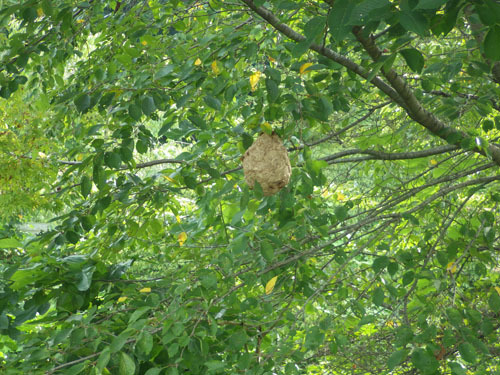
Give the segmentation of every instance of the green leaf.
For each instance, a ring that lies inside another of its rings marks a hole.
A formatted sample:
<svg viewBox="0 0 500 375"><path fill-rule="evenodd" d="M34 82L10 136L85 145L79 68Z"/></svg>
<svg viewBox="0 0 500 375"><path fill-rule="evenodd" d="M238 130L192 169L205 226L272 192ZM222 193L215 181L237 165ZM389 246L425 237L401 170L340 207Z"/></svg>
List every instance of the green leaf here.
<svg viewBox="0 0 500 375"><path fill-rule="evenodd" d="M200 275L200 281L203 287L207 289L215 289L217 286L217 279L216 275L213 271L207 270L202 270L201 274Z"/></svg>
<svg viewBox="0 0 500 375"><path fill-rule="evenodd" d="M268 96L267 95L269 103L274 103L279 96L279 89L277 83L272 79L266 79L265 82L267 92Z"/></svg>
<svg viewBox="0 0 500 375"><path fill-rule="evenodd" d="M0 239L0 248L15 248L22 247L22 243L17 240L18 239L12 238L2 238L4 239Z"/></svg>
<svg viewBox="0 0 500 375"><path fill-rule="evenodd" d="M156 106L154 100L151 96L146 96L142 99L141 104L142 112L147 116L149 117L156 109Z"/></svg>
<svg viewBox="0 0 500 375"><path fill-rule="evenodd" d="M249 338L247 334L243 331L238 331L229 337L229 344L231 349L238 351L242 349Z"/></svg>
<svg viewBox="0 0 500 375"><path fill-rule="evenodd" d="M87 364L85 363L79 363L67 369L64 373L66 375L76 375L80 373L85 369Z"/></svg>
<svg viewBox="0 0 500 375"><path fill-rule="evenodd" d="M247 150L253 143L253 137L248 134L246 132L242 134L242 143L245 150Z"/></svg>
<svg viewBox="0 0 500 375"><path fill-rule="evenodd" d="M204 98L205 103L210 107L216 110L220 110L221 108L221 102L216 98L212 96L208 95L207 94Z"/></svg>
<svg viewBox="0 0 500 375"><path fill-rule="evenodd" d="M227 365L223 362L215 360L211 360L204 363L204 364L208 369L209 372L216 372L216 371L224 369L226 366Z"/></svg>
<svg viewBox="0 0 500 375"><path fill-rule="evenodd" d="M146 375L159 375L162 370L161 368L152 368L148 370L147 370L145 374Z"/></svg>
<svg viewBox="0 0 500 375"><path fill-rule="evenodd" d="M496 313L500 312L500 297L496 290L493 290L490 295L488 301L488 303L491 309Z"/></svg>
<svg viewBox="0 0 500 375"><path fill-rule="evenodd" d="M174 70L175 66L175 65L167 65L161 68L155 73L154 78L156 80L164 77L171 73Z"/></svg>
<svg viewBox="0 0 500 375"><path fill-rule="evenodd" d="M461 314L457 309L453 308L449 308L447 309L446 310L446 314L450 323L457 328L461 326L463 322L463 319Z"/></svg>
<svg viewBox="0 0 500 375"><path fill-rule="evenodd" d="M121 165L121 159L120 154L119 154L115 152L106 152L104 155L104 163L109 167L115 169L120 169Z"/></svg>
<svg viewBox="0 0 500 375"><path fill-rule="evenodd" d="M153 347L153 337L149 332L145 331L143 331L140 335L136 345L140 352L145 355L149 355L150 354Z"/></svg>
<svg viewBox="0 0 500 375"><path fill-rule="evenodd" d="M102 372L109 362L110 358L110 351L109 347L106 347L101 353L98 358L96 365L96 368L100 371Z"/></svg>
<svg viewBox="0 0 500 375"><path fill-rule="evenodd" d="M463 342L458 346L458 350L462 358L466 361L470 363L475 363L476 361L476 353L474 349L473 345L468 342Z"/></svg>
<svg viewBox="0 0 500 375"><path fill-rule="evenodd" d="M436 9L440 7L448 1L449 0L421 0L417 3L419 4L413 9Z"/></svg>
<svg viewBox="0 0 500 375"><path fill-rule="evenodd" d="M399 268L399 266L397 262L390 262L387 266L387 270L390 275L393 276L395 275Z"/></svg>
<svg viewBox="0 0 500 375"><path fill-rule="evenodd" d="M4 313L0 315L0 328L1 330L8 329L9 325L9 319L6 315L5 313Z"/></svg>
<svg viewBox="0 0 500 375"><path fill-rule="evenodd" d="M130 315L128 322L129 325L136 321L138 319L144 314L151 310L151 306L142 306L138 308Z"/></svg>
<svg viewBox="0 0 500 375"><path fill-rule="evenodd" d="M418 347L412 354L411 359L414 366L425 374L431 374L435 372L439 367L439 363L434 356L430 354L426 351Z"/></svg>
<svg viewBox="0 0 500 375"><path fill-rule="evenodd" d="M342 41L349 33L351 29L351 25L349 23L354 8L356 3L352 1L348 0L336 0L329 13L328 18L329 31L335 40L338 42Z"/></svg>
<svg viewBox="0 0 500 375"><path fill-rule="evenodd" d="M451 370L451 373L454 375L466 375L467 373L466 371L459 363L455 362L449 362L448 364Z"/></svg>
<svg viewBox="0 0 500 375"><path fill-rule="evenodd" d="M403 285L407 285L413 282L413 281L415 277L415 273L413 271L409 271L405 273L402 278Z"/></svg>
<svg viewBox="0 0 500 375"><path fill-rule="evenodd" d="M335 215L338 221L342 221L347 218L348 214L348 208L345 206L336 206L334 210Z"/></svg>
<svg viewBox="0 0 500 375"><path fill-rule="evenodd" d="M90 96L86 94L82 94L75 98L74 103L78 111L83 113L84 112L90 108L91 104L91 98Z"/></svg>
<svg viewBox="0 0 500 375"><path fill-rule="evenodd" d="M393 352L389 358L387 362L387 366L390 371L403 362L407 358L408 354L408 350L404 349L400 349L400 350Z"/></svg>
<svg viewBox="0 0 500 375"><path fill-rule="evenodd" d="M118 352L124 346L128 339L133 333L133 331L131 330L126 330L114 338L111 343L109 349L110 347L110 352L113 353Z"/></svg>
<svg viewBox="0 0 500 375"><path fill-rule="evenodd" d="M400 14L400 24L407 30L415 33L423 37L427 34L428 26L427 19L423 15L418 12L414 12L407 10L409 11L402 11Z"/></svg>
<svg viewBox="0 0 500 375"><path fill-rule="evenodd" d="M305 24L304 29L304 35L308 41L312 41L318 36L322 33L326 26L326 21L325 17L314 17L311 19Z"/></svg>
<svg viewBox="0 0 500 375"><path fill-rule="evenodd" d="M139 121L140 120L142 116L142 112L140 107L135 104L131 103L128 108L128 112L131 118L137 121Z"/></svg>
<svg viewBox="0 0 500 375"><path fill-rule="evenodd" d="M377 273L388 266L389 262L389 258L386 256L381 256L376 258L375 258L372 264L372 269L373 269L375 273Z"/></svg>
<svg viewBox="0 0 500 375"><path fill-rule="evenodd" d="M317 348L323 343L325 336L323 332L321 331L319 327L315 326L308 330L305 340L305 347L308 349L313 350Z"/></svg>
<svg viewBox="0 0 500 375"><path fill-rule="evenodd" d="M271 262L273 260L274 256L274 248L271 244L267 242L263 242L261 245L261 253L264 258L267 262Z"/></svg>
<svg viewBox="0 0 500 375"><path fill-rule="evenodd" d="M372 299L373 303L377 306L379 306L383 305L385 296L384 293L383 289L380 287L378 287L373 291L372 295Z"/></svg>
<svg viewBox="0 0 500 375"><path fill-rule="evenodd" d="M173 357L178 353L179 349L179 344L176 342L169 344L167 351L169 357Z"/></svg>
<svg viewBox="0 0 500 375"><path fill-rule="evenodd" d="M88 197L91 191L92 183L91 179L86 175L84 175L83 177L82 175L81 184L80 182L81 193L84 198Z"/></svg>
<svg viewBox="0 0 500 375"><path fill-rule="evenodd" d="M122 351L120 356L119 371L119 375L134 375L135 373L136 366L134 360L127 354L123 352Z"/></svg>
<svg viewBox="0 0 500 375"><path fill-rule="evenodd" d="M421 73L422 70L424 66L425 61L421 53L417 50L413 48L408 48L410 49L405 49L400 51L401 54L404 58L411 70L417 73Z"/></svg>
<svg viewBox="0 0 500 375"><path fill-rule="evenodd" d="M80 291L86 291L89 289L92 282L92 277L95 270L95 266L85 266L80 272L77 279L78 280L76 284L75 283L76 288Z"/></svg>
<svg viewBox="0 0 500 375"><path fill-rule="evenodd" d="M80 239L80 235L75 232L75 231L70 230L66 232L65 235L66 240L72 244L74 244L78 243Z"/></svg>
<svg viewBox="0 0 500 375"><path fill-rule="evenodd" d="M483 44L485 56L490 59L496 61L500 61L500 26L496 25L492 27L491 26L484 40Z"/></svg>

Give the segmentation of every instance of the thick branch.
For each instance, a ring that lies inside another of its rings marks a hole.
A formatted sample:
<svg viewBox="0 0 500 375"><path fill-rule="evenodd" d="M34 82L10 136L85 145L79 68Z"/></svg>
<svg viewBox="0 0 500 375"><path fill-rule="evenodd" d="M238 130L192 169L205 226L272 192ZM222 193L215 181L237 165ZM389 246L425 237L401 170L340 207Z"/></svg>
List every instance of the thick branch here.
<svg viewBox="0 0 500 375"><path fill-rule="evenodd" d="M457 136L458 142L467 137L467 135L445 124L424 108L418 100L409 86L393 69L386 70L382 67L381 71L404 102L407 113L411 118L426 128L433 134L447 141L450 139L450 136ZM363 46L367 52L374 61L378 61L382 54L372 38L365 38L362 34L362 27L354 27L353 32L357 39ZM500 166L500 148L494 145L489 145L488 148L496 164ZM472 151L485 155L487 153L482 149L477 147Z"/></svg>
<svg viewBox="0 0 500 375"><path fill-rule="evenodd" d="M322 160L329 162L334 160L345 156L359 154L365 154L371 156L368 158L364 158L361 160L401 160L414 159L421 158L453 151L460 147L453 145L446 145L422 151L412 152L389 153L373 150L367 150L357 149L345 150L335 154L322 158Z"/></svg>
<svg viewBox="0 0 500 375"><path fill-rule="evenodd" d="M466 138L466 134L446 125L438 119L431 113L425 110L404 80L392 69L387 71L382 68L384 75L391 84L391 87L378 77L372 78L370 82L388 96L396 103L402 107L412 119L422 125L433 134L447 141L450 139L450 136L457 135L459 140ZM256 6L252 0L240 0L277 30L294 41L302 43L306 38L281 22L271 11L264 7ZM364 78L368 78L370 73L360 66L351 60L339 54L328 48L312 43L309 48L334 61L342 65L348 69ZM352 29L354 34L374 61L378 60L382 54L372 39L368 39L362 36L362 30L359 26ZM489 145L488 150L496 164L500 166L500 148L494 145ZM487 153L482 149L478 147L472 151L485 155Z"/></svg>
<svg viewBox="0 0 500 375"><path fill-rule="evenodd" d="M301 42L306 39L304 36L296 32L288 26L280 22L280 20L270 11L266 8L261 6L257 7L252 0L240 0L277 30L289 38L297 42ZM332 60L345 67L351 71L366 79L370 76L370 72L346 57L335 52L329 48L312 43L309 48ZM370 82L373 84L388 96L395 102L406 109L405 103L395 90L378 77L373 77Z"/></svg>

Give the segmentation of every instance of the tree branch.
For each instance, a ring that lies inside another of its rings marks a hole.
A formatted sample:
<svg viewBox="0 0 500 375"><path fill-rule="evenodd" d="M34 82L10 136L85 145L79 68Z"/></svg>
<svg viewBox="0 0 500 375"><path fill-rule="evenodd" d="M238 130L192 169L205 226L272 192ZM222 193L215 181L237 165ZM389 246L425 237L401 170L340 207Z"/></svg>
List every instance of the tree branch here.
<svg viewBox="0 0 500 375"><path fill-rule="evenodd" d="M378 77L373 77L370 82L403 108L411 118L426 128L433 134L447 141L454 135L458 136L458 142L467 137L467 135L453 128L446 125L438 119L431 113L425 110L406 83L395 71L391 69L387 71L383 68L381 70L391 85L389 85ZM297 42L303 42L306 38L281 22L273 13L266 8L261 6L256 6L252 0L240 0L277 30L289 38ZM309 48L338 63L355 73L364 78L369 78L370 73L359 65L344 56L339 54L328 48L312 43ZM361 27L354 27L353 32L357 39L363 46L373 60L377 61L382 55L381 51L377 47L372 39L368 39L363 36ZM489 145L488 150L496 164L500 166L500 148L494 145ZM472 151L488 156L486 151L476 146Z"/></svg>
<svg viewBox="0 0 500 375"><path fill-rule="evenodd" d="M361 158L358 160L401 160L414 159L421 158L453 151L460 148L454 145L445 145L430 149L421 151L411 152L391 153L381 152L383 151L357 149L345 150L335 154L321 158L321 160L329 162L342 157L350 155L361 154L365 154L371 156L366 158Z"/></svg>
<svg viewBox="0 0 500 375"><path fill-rule="evenodd" d="M411 89L405 81L392 69L387 70L382 67L381 71L404 102L404 106L408 115L415 121L423 126L433 134L449 142L451 136L457 136L457 141L454 143L459 143L463 139L467 138L466 134L451 127L446 125L431 113L426 110L418 100ZM373 61L378 61L382 53L372 38L365 38L362 34L362 28L357 26L353 28L353 33L357 39L371 57ZM500 166L500 148L491 144L487 147L495 163ZM486 156L487 155L484 149L477 147L471 150Z"/></svg>
<svg viewBox="0 0 500 375"><path fill-rule="evenodd" d="M301 42L306 39L304 36L296 32L288 26L284 24L270 11L266 8L261 6L256 6L252 0L240 0L277 30L289 38L297 42ZM351 71L366 79L369 78L370 72L346 57L335 52L329 48L312 43L309 48L332 60L345 67ZM395 102L404 108L406 108L406 104L394 89L378 77L373 77L370 82L392 99Z"/></svg>

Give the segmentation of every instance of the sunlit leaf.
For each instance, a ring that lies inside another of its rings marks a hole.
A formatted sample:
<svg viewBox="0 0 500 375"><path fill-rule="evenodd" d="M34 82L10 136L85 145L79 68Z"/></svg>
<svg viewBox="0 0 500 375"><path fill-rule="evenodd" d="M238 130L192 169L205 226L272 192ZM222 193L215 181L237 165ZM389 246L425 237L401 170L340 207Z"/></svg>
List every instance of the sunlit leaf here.
<svg viewBox="0 0 500 375"><path fill-rule="evenodd" d="M180 246L184 246L183 245L187 239L187 233L185 232L183 232L178 235L178 241Z"/></svg>
<svg viewBox="0 0 500 375"><path fill-rule="evenodd" d="M219 75L220 73L220 69L216 60L214 60L211 65L212 70L215 75Z"/></svg>
<svg viewBox="0 0 500 375"><path fill-rule="evenodd" d="M278 278L278 276L275 276L269 280L266 284L265 288L265 292L267 295L271 293L273 290L275 286L276 282Z"/></svg>
<svg viewBox="0 0 500 375"><path fill-rule="evenodd" d="M299 69L299 73L302 74L309 72L307 69L313 65L313 63L308 62L303 64L302 64Z"/></svg>
<svg viewBox="0 0 500 375"><path fill-rule="evenodd" d="M251 87L251 91L255 91L257 87L257 85L260 79L262 73L258 71L254 72L249 78L250 83Z"/></svg>

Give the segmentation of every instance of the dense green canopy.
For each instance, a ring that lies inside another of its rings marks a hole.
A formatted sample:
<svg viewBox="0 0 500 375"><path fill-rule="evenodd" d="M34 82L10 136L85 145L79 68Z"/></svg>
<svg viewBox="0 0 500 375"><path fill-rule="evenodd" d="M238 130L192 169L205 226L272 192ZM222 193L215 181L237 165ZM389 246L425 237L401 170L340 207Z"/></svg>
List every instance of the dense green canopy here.
<svg viewBox="0 0 500 375"><path fill-rule="evenodd" d="M0 373L4 374L267 374L500 374L500 227L498 215L500 196L500 3L495 0L207 0L1 0L0 11ZM278 134L287 149L292 169L291 182L275 195L265 196L260 185L248 188L241 166L242 156L261 132Z"/></svg>

